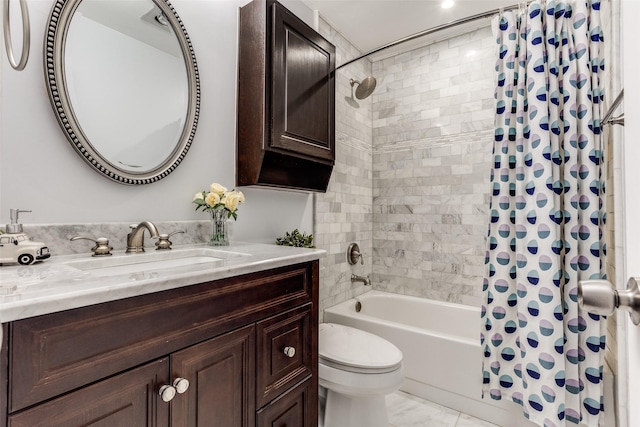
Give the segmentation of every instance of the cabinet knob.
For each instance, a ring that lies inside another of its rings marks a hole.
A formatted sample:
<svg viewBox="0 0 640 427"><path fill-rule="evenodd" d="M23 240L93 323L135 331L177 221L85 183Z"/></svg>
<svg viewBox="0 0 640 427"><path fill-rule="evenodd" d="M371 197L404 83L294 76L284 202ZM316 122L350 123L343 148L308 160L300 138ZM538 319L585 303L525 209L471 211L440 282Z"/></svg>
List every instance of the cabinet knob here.
<svg viewBox="0 0 640 427"><path fill-rule="evenodd" d="M176 378L173 383L173 387L175 388L176 392L180 394L184 393L188 390L189 386L189 382L187 379L183 378Z"/></svg>
<svg viewBox="0 0 640 427"><path fill-rule="evenodd" d="M284 353L286 356L291 358L295 356L296 351L294 347L288 346L284 348Z"/></svg>
<svg viewBox="0 0 640 427"><path fill-rule="evenodd" d="M164 385L160 388L159 393L160 396L164 402L169 402L175 397L176 393L176 389L174 386L170 385Z"/></svg>

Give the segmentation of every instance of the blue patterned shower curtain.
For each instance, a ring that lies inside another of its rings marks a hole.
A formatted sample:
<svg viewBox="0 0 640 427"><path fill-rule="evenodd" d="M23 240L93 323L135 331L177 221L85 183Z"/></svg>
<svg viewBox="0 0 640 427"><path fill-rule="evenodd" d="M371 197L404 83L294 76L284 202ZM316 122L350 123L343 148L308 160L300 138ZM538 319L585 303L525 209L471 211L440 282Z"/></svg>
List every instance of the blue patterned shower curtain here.
<svg viewBox="0 0 640 427"><path fill-rule="evenodd" d="M603 206L604 202L600 122L603 93L601 86L603 42L600 24L599 2L582 0L573 2L535 1L521 12L505 12L494 20L494 30L499 48L496 69L496 124L491 181L491 204L482 313L483 395L485 399L508 399L521 405L525 416L535 423L547 427L583 424L596 427L602 410L602 377L605 327L604 320L578 309L577 286L579 280L604 278Z"/></svg>

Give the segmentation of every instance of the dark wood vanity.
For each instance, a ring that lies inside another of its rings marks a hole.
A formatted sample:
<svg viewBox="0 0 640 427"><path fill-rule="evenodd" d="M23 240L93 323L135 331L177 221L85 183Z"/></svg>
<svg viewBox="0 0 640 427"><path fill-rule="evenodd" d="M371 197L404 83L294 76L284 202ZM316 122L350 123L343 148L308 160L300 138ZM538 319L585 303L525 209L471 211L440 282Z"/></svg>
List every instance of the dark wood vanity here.
<svg viewBox="0 0 640 427"><path fill-rule="evenodd" d="M0 360L0 388L1 426L28 427L116 426L120 427L163 426L181 427L202 426L232 427L237 426L316 426L318 415L318 264L316 260L268 270L14 321L3 325L5 337ZM188 388L181 393L180 379L188 380Z"/></svg>
<svg viewBox="0 0 640 427"><path fill-rule="evenodd" d="M326 191L335 159L335 47L275 0L255 0L240 9L237 127L237 185L259 185L317 191Z"/></svg>

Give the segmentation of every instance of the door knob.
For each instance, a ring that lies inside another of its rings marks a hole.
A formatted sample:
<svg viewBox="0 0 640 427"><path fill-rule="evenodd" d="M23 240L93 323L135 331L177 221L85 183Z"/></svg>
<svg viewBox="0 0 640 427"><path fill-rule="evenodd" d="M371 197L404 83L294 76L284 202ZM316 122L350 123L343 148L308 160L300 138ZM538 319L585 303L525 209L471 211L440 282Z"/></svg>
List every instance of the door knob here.
<svg viewBox="0 0 640 427"><path fill-rule="evenodd" d="M579 281L578 286L578 300L581 307L591 313L602 315L610 315L618 308L628 311L632 320L635 325L640 325L640 290L639 286L640 278L631 277L628 281L626 290L616 289L608 280L591 280Z"/></svg>
<svg viewBox="0 0 640 427"><path fill-rule="evenodd" d="M188 390L189 386L189 381L184 378L176 378L171 385L163 385L159 390L159 394L164 402L169 402L178 394L184 393Z"/></svg>
<svg viewBox="0 0 640 427"><path fill-rule="evenodd" d="M284 348L284 353L287 357L292 358L295 356L296 351L294 347L288 346Z"/></svg>
<svg viewBox="0 0 640 427"><path fill-rule="evenodd" d="M176 378L173 383L173 386L178 394L181 394L187 391L189 387L189 382L187 379L183 378Z"/></svg>
<svg viewBox="0 0 640 427"><path fill-rule="evenodd" d="M171 385L164 385L160 388L159 393L160 396L164 402L169 402L175 397L176 393L176 388Z"/></svg>

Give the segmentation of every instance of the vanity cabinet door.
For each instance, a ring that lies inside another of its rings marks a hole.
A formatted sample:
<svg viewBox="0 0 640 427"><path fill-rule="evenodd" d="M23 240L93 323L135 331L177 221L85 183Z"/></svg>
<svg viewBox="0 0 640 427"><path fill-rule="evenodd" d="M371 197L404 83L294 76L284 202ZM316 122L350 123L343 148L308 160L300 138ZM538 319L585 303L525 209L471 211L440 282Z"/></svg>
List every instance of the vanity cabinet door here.
<svg viewBox="0 0 640 427"><path fill-rule="evenodd" d="M313 382L310 378L284 394L267 406L262 409L258 412L257 427L316 427L318 422L316 413L313 409L313 399L317 399L317 393L313 393L311 389Z"/></svg>
<svg viewBox="0 0 640 427"><path fill-rule="evenodd" d="M209 340L175 353L171 355L171 378L186 378L189 382L189 388L182 394L177 394L171 402L171 427L245 427L254 426L255 420L255 327L251 325Z"/></svg>
<svg viewBox="0 0 640 427"><path fill-rule="evenodd" d="M8 419L8 427L164 427L168 427L168 405L161 401L157 392L161 384L168 383L169 364L168 359L164 358L92 385L83 388L30 409L10 415Z"/></svg>

